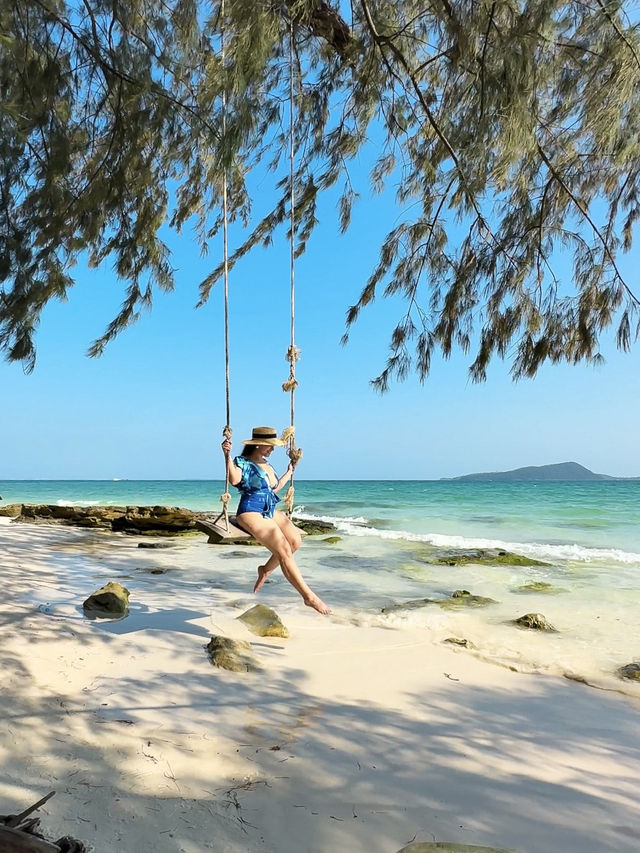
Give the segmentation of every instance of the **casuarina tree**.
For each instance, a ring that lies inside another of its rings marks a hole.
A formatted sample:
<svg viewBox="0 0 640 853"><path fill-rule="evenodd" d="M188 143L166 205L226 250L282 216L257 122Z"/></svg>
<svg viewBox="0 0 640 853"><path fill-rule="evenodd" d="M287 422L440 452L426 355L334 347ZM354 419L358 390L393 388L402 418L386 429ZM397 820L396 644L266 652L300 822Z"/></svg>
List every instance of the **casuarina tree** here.
<svg viewBox="0 0 640 853"><path fill-rule="evenodd" d="M246 225L245 238L230 258L231 265L258 244L266 244L288 216L290 191L286 160L290 82L296 95L296 250L302 253L314 229L318 198L329 188L339 189L338 227L348 229L354 200L370 190L396 193L392 224L358 300L347 311L347 331L372 300L395 294L403 306L391 339L387 363L372 384L381 391L413 370L424 380L434 352L469 351L471 377L480 380L494 356L508 359L514 377L532 376L544 362L598 360L602 331L613 327L620 348L627 350L638 336L639 299L621 271L621 256L630 250L640 209L640 39L630 3L475 0L354 0L349 4L316 0L126 0L1 0L0 17L0 344L6 358L34 367L34 336L43 307L72 288L75 260L112 264L125 289L121 310L89 351L94 356L152 300L153 292L174 287L174 272L162 229L192 226L202 249L219 246L222 176L227 175L230 217ZM247 181L252 170L268 168L276 175L273 205L257 219ZM370 186L359 187L349 169L355 157L370 158ZM204 301L223 271L216 259L200 290Z"/></svg>

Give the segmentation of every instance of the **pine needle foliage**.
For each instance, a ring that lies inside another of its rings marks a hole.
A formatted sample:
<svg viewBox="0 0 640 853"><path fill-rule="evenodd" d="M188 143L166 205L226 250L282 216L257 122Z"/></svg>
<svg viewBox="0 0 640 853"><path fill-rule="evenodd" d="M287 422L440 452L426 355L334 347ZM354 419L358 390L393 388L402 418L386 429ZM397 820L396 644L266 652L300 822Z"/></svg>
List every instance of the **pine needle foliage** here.
<svg viewBox="0 0 640 853"><path fill-rule="evenodd" d="M316 225L317 197L331 186L341 187L338 222L347 231L359 188L353 186L348 167L372 137L380 142L369 174L373 191L395 190L400 217L380 247L379 258L356 303L348 310L346 336L363 309L379 297L398 296L405 308L393 332L386 366L372 384L381 392L413 371L424 381L435 351L448 356L456 346L471 352L470 376L481 381L494 357L508 360L514 378L533 376L544 362L598 361L602 331L614 326L619 347L627 351L639 335L640 302L620 271L620 256L631 249L640 205L640 40L631 2L529 0L353 0L350 4L317 0L0 0L0 346L5 358L34 367L34 337L44 306L53 298L64 299L73 284L73 263L84 252L92 265L111 263L125 290L121 310L88 352L95 356L152 301L153 292L174 287L174 270L160 230L194 222L201 251L207 250L220 230L223 173L227 175L230 217L246 225L246 238L229 259L231 266L256 245L268 244L289 215L288 134L289 44L293 32L296 102L296 249L302 254ZM256 223L246 178L259 164L275 171L279 193L270 212ZM201 283L201 302L223 274L220 262ZM572 274L561 279L554 267L560 251L572 259Z"/></svg>

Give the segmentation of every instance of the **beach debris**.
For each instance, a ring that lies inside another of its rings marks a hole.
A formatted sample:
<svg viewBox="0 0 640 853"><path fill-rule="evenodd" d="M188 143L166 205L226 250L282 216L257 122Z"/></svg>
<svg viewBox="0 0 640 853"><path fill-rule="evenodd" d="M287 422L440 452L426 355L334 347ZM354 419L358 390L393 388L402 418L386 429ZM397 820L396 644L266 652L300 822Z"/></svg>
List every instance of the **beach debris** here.
<svg viewBox="0 0 640 853"><path fill-rule="evenodd" d="M512 589L512 592L526 594L534 593L553 594L567 592L567 590L562 588L556 587L552 583L541 581L534 581L519 586Z"/></svg>
<svg viewBox="0 0 640 853"><path fill-rule="evenodd" d="M528 613L514 620L514 624L520 627L527 629L548 632L557 632L557 629L551 625L543 614L539 613Z"/></svg>
<svg viewBox="0 0 640 853"><path fill-rule="evenodd" d="M338 536L330 536L322 539L322 541L328 544L335 544L341 541L342 541L342 537Z"/></svg>
<svg viewBox="0 0 640 853"><path fill-rule="evenodd" d="M69 836L65 836L54 842L47 841L40 831L40 819L28 817L56 794L52 791L37 802L17 815L11 815L0 816L0 850L9 853L88 853L87 847L80 841Z"/></svg>
<svg viewBox="0 0 640 853"><path fill-rule="evenodd" d="M634 662L623 666L618 669L617 672L622 679L640 681L640 663Z"/></svg>
<svg viewBox="0 0 640 853"><path fill-rule="evenodd" d="M499 848L459 844L447 842L415 842L402 848L397 853L434 853L434 851L440 851L440 853L516 853L516 851Z"/></svg>
<svg viewBox="0 0 640 853"><path fill-rule="evenodd" d="M437 564L453 566L469 564L525 566L549 566L550 564L508 551L496 549L473 549L475 550L456 551L434 558Z"/></svg>
<svg viewBox="0 0 640 853"><path fill-rule="evenodd" d="M257 604L236 618L244 623L253 634L264 637L274 637L287 638L290 636L289 631L283 623L277 613L272 609L262 604Z"/></svg>
<svg viewBox="0 0 640 853"><path fill-rule="evenodd" d="M471 649L475 648L475 646L470 640L463 638L449 637L445 639L444 638L443 643L450 644Z"/></svg>
<svg viewBox="0 0 640 853"><path fill-rule="evenodd" d="M236 672L247 672L260 671L261 667L252 652L250 642L242 640L235 640L219 635L214 635L207 645L206 649L214 666Z"/></svg>
<svg viewBox="0 0 640 853"><path fill-rule="evenodd" d="M173 547L173 543L161 542L141 542L136 546L141 549L167 549Z"/></svg>
<svg viewBox="0 0 640 853"><path fill-rule="evenodd" d="M93 616L102 617L124 616L128 613L129 597L129 590L117 582L111 581L89 596L83 603L83 609Z"/></svg>

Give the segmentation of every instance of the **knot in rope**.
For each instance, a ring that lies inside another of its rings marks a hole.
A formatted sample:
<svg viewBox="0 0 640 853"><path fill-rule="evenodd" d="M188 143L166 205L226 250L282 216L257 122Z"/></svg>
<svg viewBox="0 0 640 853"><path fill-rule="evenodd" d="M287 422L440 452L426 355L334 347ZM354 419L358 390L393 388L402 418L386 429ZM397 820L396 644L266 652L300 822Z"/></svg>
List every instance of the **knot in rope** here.
<svg viewBox="0 0 640 853"><path fill-rule="evenodd" d="M292 483L288 489L284 499L285 504L288 514L291 515L293 509L295 489Z"/></svg>
<svg viewBox="0 0 640 853"><path fill-rule="evenodd" d="M231 499L231 495L229 492L225 492L221 495L220 496L220 501L223 503L225 510L227 505Z"/></svg>
<svg viewBox="0 0 640 853"><path fill-rule="evenodd" d="M286 358L292 365L296 362L300 360L300 355L301 349L291 343L287 350Z"/></svg>
<svg viewBox="0 0 640 853"><path fill-rule="evenodd" d="M289 426L284 429L281 435L280 440L285 444L289 443L293 437L295 433L295 426Z"/></svg>
<svg viewBox="0 0 640 853"><path fill-rule="evenodd" d="M288 451L288 455L292 465L295 469L295 467L303 456L303 452L301 448L296 448L292 446Z"/></svg>
<svg viewBox="0 0 640 853"><path fill-rule="evenodd" d="M223 429L223 436L225 440L230 440L232 436L232 428L227 424Z"/></svg>

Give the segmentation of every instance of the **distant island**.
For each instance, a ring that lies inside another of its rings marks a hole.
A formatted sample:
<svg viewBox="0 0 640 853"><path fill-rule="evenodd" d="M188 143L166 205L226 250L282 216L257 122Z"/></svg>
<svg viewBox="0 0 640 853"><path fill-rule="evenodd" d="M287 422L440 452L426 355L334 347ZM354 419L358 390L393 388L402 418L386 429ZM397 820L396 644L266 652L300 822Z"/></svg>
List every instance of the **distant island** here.
<svg viewBox="0 0 640 853"><path fill-rule="evenodd" d="M565 462L561 463L539 466L529 466L501 472L474 473L450 478L441 478L451 481L504 482L527 481L577 481L632 480L636 480L640 478L621 478L603 474L598 474L575 462Z"/></svg>

